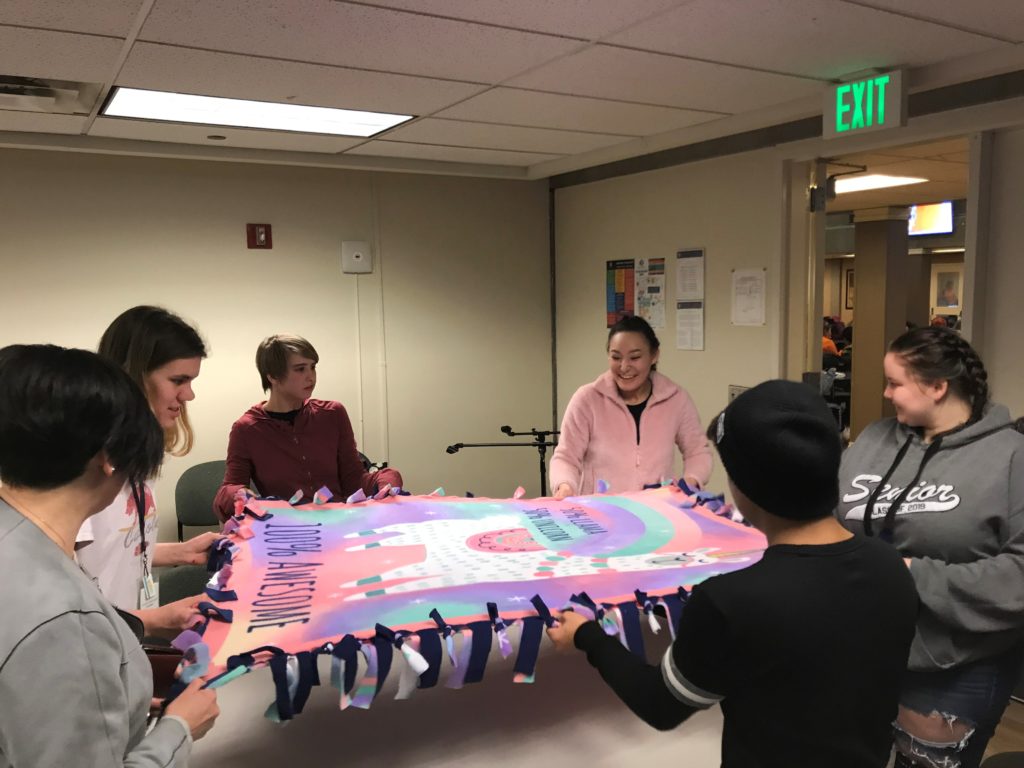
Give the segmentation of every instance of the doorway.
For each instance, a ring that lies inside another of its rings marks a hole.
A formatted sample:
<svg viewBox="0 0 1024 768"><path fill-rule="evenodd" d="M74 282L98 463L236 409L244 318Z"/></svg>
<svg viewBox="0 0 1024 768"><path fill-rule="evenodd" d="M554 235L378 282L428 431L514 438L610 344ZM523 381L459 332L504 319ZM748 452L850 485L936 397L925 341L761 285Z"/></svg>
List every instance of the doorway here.
<svg viewBox="0 0 1024 768"><path fill-rule="evenodd" d="M827 395L852 440L865 425L890 412L882 396L882 361L887 343L907 327L941 322L958 329L965 308L969 303L964 277L967 232L970 159L969 139L962 137L828 157L824 163L829 193L825 214L824 251L816 286L822 298L822 371L836 370ZM837 357L825 351L827 340L836 345Z"/></svg>

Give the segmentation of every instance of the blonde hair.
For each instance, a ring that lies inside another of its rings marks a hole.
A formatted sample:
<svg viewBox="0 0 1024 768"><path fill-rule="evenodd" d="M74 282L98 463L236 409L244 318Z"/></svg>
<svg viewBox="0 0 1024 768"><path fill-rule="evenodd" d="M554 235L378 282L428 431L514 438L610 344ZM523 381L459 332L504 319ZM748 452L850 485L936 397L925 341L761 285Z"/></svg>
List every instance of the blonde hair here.
<svg viewBox="0 0 1024 768"><path fill-rule="evenodd" d="M271 387L270 378L281 380L286 376L288 369L288 359L290 355L296 355L319 362L319 356L312 344L302 337L292 334L277 334L265 338L258 346L255 359L264 392L270 391Z"/></svg>
<svg viewBox="0 0 1024 768"><path fill-rule="evenodd" d="M190 358L205 358L207 354L205 346L196 329L176 315L162 308L144 305L131 308L117 317L104 332L99 344L98 353L123 368L146 395L148 401L150 396L146 375L174 360ZM173 426L164 430L164 451L175 456L183 456L189 453L194 443L194 432L187 413L186 404L182 403L179 417Z"/></svg>

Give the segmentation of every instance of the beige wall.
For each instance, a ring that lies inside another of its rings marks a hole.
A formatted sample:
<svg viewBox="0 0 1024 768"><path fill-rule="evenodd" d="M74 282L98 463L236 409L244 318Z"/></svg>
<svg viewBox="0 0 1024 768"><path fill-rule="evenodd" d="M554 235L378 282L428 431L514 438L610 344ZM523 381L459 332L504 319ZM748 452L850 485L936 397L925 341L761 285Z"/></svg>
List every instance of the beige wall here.
<svg viewBox="0 0 1024 768"><path fill-rule="evenodd" d="M509 496L517 483L537 490L536 453L529 449L481 449L448 456L443 449L452 442L501 440L498 425L541 425L550 419L550 322L548 299L547 193L543 182L516 182L23 151L0 151L0 206L5 224L0 235L0 343L47 342L94 348L105 326L123 309L142 302L165 305L198 325L211 352L195 385L197 397L190 409L198 436L194 452L184 459L169 458L157 486L163 539L173 532L173 487L180 473L192 463L223 457L230 424L262 395L253 361L256 342L270 333L289 330L310 338L321 355L317 396L342 401L349 410L361 449L400 468L413 492L428 492L442 484L452 492ZM341 240L375 241L377 270L366 276L343 275L340 268ZM245 249L245 222L271 223L274 248L267 251Z"/></svg>
<svg viewBox="0 0 1024 768"><path fill-rule="evenodd" d="M838 316L843 323L848 324L853 320L853 310L845 308L845 287L846 271L855 268L855 258L830 258L825 260L825 268L823 273L824 285L824 299L823 316Z"/></svg>
<svg viewBox="0 0 1024 768"><path fill-rule="evenodd" d="M1007 405L1014 416L1024 416L1024 347L1020 335L1021 293L1024 283L1024 220L1021 216L1021 205L1024 200L1024 129L996 133L993 138L989 251L982 312L984 327L982 357L988 371L993 399Z"/></svg>
<svg viewBox="0 0 1024 768"><path fill-rule="evenodd" d="M605 261L623 258L666 258L666 328L656 329L662 346L659 370L690 391L705 422L726 405L728 384L752 385L780 374L779 267L781 260L782 196L781 161L771 152L758 152L629 176L558 190L556 197L558 404L560 415L577 387L597 377L606 366ZM705 297L705 351L676 351L674 261L677 250L695 247L706 248ZM733 268L767 268L767 324L762 327L738 327L730 324L730 283ZM717 470L711 485L724 487L724 478Z"/></svg>

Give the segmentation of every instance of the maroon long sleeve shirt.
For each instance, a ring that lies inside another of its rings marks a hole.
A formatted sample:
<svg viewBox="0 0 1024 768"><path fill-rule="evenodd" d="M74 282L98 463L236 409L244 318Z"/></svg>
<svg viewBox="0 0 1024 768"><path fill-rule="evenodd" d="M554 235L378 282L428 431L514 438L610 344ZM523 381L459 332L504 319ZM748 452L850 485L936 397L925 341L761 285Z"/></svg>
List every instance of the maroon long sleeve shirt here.
<svg viewBox="0 0 1024 768"><path fill-rule="evenodd" d="M343 500L360 488L369 494L375 485L389 483L393 486L402 486L401 474L392 468L366 473L360 460L351 424L345 408L339 402L310 399L300 409L293 423L268 416L263 404L254 405L234 423L230 432L224 481L214 501L214 510L223 521L234 513L234 497L237 490L253 484L261 495L288 499L298 490L302 491L306 502L312 501L314 493L325 485L337 499Z"/></svg>

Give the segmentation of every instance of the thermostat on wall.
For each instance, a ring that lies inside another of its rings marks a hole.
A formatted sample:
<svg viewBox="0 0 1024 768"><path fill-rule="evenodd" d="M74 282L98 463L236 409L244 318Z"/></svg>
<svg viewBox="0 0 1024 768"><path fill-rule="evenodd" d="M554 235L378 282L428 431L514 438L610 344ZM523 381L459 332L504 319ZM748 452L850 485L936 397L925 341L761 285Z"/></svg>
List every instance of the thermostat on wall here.
<svg viewBox="0 0 1024 768"><path fill-rule="evenodd" d="M370 243L363 241L342 241L342 272L349 274L358 274L371 273L373 269L373 258Z"/></svg>

